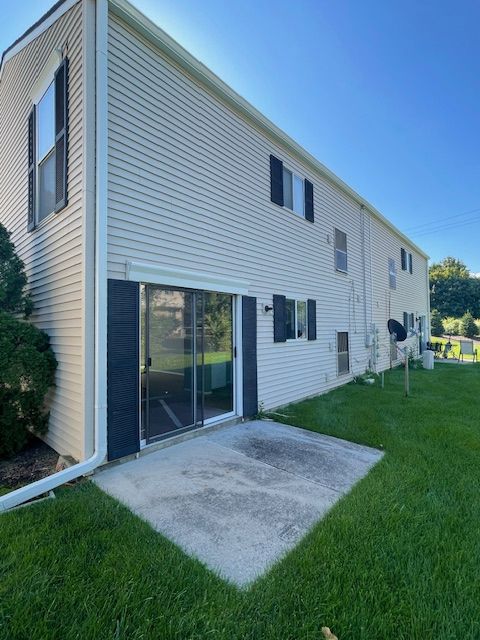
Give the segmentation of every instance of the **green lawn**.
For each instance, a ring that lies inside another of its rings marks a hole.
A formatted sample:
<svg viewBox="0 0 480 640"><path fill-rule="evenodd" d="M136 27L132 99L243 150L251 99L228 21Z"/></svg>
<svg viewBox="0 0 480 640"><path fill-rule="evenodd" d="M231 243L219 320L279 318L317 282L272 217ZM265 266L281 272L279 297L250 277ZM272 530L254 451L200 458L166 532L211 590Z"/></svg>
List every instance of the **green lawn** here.
<svg viewBox="0 0 480 640"><path fill-rule="evenodd" d="M130 639L321 640L321 626L330 626L341 640L478 640L480 636L480 399L479 394L480 366L439 365L432 371L411 371L412 397L402 397L402 370L386 374L385 389L352 384L321 397L282 409L287 422L384 449L387 455L310 533L299 546L248 590L242 592L222 581L88 482L57 492L58 498L0 516L0 639L44 639L79 640Z"/></svg>
<svg viewBox="0 0 480 640"><path fill-rule="evenodd" d="M431 342L436 343L441 342L443 348L446 343L450 341L453 347L450 353L450 358L453 352L454 357L457 358L459 354L459 349L460 347L458 339L453 337L432 337ZM475 346L478 352L478 356L480 357L480 342L474 340ZM474 356L465 355L463 360L472 360Z"/></svg>

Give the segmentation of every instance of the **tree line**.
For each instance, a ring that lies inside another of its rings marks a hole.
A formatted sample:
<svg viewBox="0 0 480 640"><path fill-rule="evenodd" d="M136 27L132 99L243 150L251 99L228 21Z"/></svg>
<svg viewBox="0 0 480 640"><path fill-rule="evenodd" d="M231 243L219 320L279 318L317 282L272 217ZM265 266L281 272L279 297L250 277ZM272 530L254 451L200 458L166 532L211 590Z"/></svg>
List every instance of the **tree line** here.
<svg viewBox="0 0 480 640"><path fill-rule="evenodd" d="M459 259L452 257L448 257L443 260L430 266L429 272L430 284L430 300L432 312L431 327L433 335L439 335L443 332L472 337L479 333L474 318L480 318L480 278L472 276L466 265ZM458 329L451 331L445 324L457 322Z"/></svg>

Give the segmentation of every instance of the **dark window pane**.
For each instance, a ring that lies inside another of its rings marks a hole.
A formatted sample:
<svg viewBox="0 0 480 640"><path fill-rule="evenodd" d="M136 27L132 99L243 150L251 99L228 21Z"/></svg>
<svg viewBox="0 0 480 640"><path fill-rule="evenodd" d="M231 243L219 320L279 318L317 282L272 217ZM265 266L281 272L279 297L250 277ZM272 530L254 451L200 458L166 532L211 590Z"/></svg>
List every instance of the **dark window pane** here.
<svg viewBox="0 0 480 640"><path fill-rule="evenodd" d="M295 339L296 335L295 318L295 300L287 299L286 302L286 339Z"/></svg>
<svg viewBox="0 0 480 640"><path fill-rule="evenodd" d="M38 168L39 190L38 221L42 220L55 210L55 153L53 152L39 164Z"/></svg>
<svg viewBox="0 0 480 640"><path fill-rule="evenodd" d="M293 178L292 174L288 169L284 168L283 171L283 178L284 200L284 206L290 209L293 209L293 189L292 178Z"/></svg>

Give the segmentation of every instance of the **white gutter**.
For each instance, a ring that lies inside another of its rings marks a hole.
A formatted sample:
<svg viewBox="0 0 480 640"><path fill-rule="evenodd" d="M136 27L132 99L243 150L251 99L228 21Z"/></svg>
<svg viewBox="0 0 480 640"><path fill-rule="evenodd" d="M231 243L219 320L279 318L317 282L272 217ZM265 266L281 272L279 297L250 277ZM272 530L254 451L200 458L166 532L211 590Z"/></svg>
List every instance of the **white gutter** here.
<svg viewBox="0 0 480 640"><path fill-rule="evenodd" d="M108 0L96 0L96 174L95 257L96 266L95 273L95 438L93 455L85 461L14 491L0 498L0 512L8 510L90 472L103 463L107 454L107 394L106 390L107 290L107 129L108 118L107 99L107 40L108 18Z"/></svg>

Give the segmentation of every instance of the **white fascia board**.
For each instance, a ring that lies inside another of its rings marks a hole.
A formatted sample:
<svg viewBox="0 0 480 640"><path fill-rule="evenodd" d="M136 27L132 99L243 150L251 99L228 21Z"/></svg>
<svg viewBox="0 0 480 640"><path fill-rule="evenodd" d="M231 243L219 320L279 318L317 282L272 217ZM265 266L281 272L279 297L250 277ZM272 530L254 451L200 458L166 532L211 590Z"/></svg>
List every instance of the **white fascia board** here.
<svg viewBox="0 0 480 640"><path fill-rule="evenodd" d="M128 261L126 263L126 279L131 281L192 289L197 289L225 293L247 295L249 288L249 284L245 281L204 273L191 271L153 264Z"/></svg>
<svg viewBox="0 0 480 640"><path fill-rule="evenodd" d="M383 223L402 240L427 260L428 255L399 230L372 205L357 193L338 177L230 87L202 63L193 56L170 36L129 2L125 0L108 0L111 11L139 33L224 102L238 114L275 142L287 150L317 173L333 184L357 203L364 206L371 214Z"/></svg>

